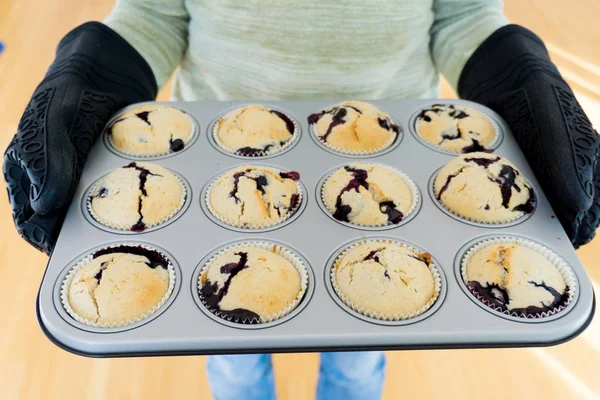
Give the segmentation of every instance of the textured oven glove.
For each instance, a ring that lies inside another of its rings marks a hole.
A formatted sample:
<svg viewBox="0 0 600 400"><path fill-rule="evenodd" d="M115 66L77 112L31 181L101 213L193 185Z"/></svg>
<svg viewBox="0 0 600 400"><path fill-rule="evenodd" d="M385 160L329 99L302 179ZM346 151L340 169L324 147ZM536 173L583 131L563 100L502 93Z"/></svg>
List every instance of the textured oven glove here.
<svg viewBox="0 0 600 400"><path fill-rule="evenodd" d="M568 86L551 60L541 39L530 31L517 25L509 25L499 29L483 42L470 58L462 71L458 87L460 97L486 105L503 117L510 127L561 223L575 247L585 244L593 238L600 219L600 168L596 168L600 139Z"/></svg>
<svg viewBox="0 0 600 400"><path fill-rule="evenodd" d="M77 27L63 38L57 48L55 60L47 71L44 79L35 91L21 119L15 136L5 152L3 170L16 227L21 236L38 249L50 254L53 248L65 214L74 194L88 153L111 115L124 106L141 101L153 100L157 93L157 86L151 69L138 52L113 30L98 22L90 22Z"/></svg>

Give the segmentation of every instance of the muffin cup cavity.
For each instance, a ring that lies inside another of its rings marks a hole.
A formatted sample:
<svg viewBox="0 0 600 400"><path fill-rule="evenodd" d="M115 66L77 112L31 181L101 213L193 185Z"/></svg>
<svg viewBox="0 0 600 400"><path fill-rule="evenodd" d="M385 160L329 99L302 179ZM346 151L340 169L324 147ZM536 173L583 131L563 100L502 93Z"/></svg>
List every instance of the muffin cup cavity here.
<svg viewBox="0 0 600 400"><path fill-rule="evenodd" d="M275 220L256 225L249 225L239 222L233 221L218 214L216 210L212 207L210 200L211 192L216 185L219 179L230 171L229 170L215 177L208 187L202 200L206 208L214 218L226 226L243 229L248 231L268 229L284 223L296 214L303 205L304 199L304 190L300 181L295 181L297 190L298 198L297 204L283 216ZM279 170L271 167L257 166L258 167L277 173L282 172Z"/></svg>
<svg viewBox="0 0 600 400"><path fill-rule="evenodd" d="M515 317L524 320L537 320L550 317L566 309L575 300L578 290L578 284L577 279L572 269L563 258L550 249L534 241L519 237L503 236L485 239L480 241L470 247L463 256L460 265L460 273L462 281L468 291L481 303L485 305L487 310L506 316ZM495 244L518 244L538 252L542 255L553 265L557 268L564 280L568 288L567 293L568 297L566 303L546 312L531 314L512 312L495 306L478 293L476 289L469 286L466 271L468 260L478 251L486 247Z"/></svg>
<svg viewBox="0 0 600 400"><path fill-rule="evenodd" d="M485 116L492 126L496 135L493 140L489 145L485 146L485 151L492 152L498 148L502 142L504 137L504 133L499 124L488 112L479 108L474 104L462 104L450 101L438 101L438 102L425 105L421 107L410 117L409 124L413 137L423 145L437 152L448 155L456 156L461 154L465 154L465 152L456 152L445 149L433 143L428 142L422 137L417 128L418 117L421 112L435 104L454 104L462 106L474 108L475 109Z"/></svg>
<svg viewBox="0 0 600 400"><path fill-rule="evenodd" d="M385 314L363 308L357 305L344 295L338 285L336 275L337 269L343 257L350 251L358 246L368 243L397 244L409 250L415 254L419 254L419 250L405 243L396 240L372 239L368 239L352 244L339 253L332 265L329 273L332 286L336 296L348 307L352 310L366 317L374 320L396 322L409 320L417 317L423 314L433 306L439 298L442 290L442 278L435 260L432 259L428 267L434 279L434 286L433 297L423 306L417 310L407 314Z"/></svg>
<svg viewBox="0 0 600 400"><path fill-rule="evenodd" d="M152 160L176 155L187 149L196 140L199 127L195 119L188 113L178 108L175 109L184 113L189 120L191 125L190 133L184 141L184 148L181 150L176 152L170 151L159 152L154 154L144 154L131 151L127 151L120 149L114 144L112 136L107 133L107 129L113 125L122 115L136 107L143 106L143 104L139 104L132 108L127 108L111 119L103 133L107 147L116 154L132 159L139 160ZM168 107L175 108L169 105L165 105Z"/></svg>
<svg viewBox="0 0 600 400"><path fill-rule="evenodd" d="M218 136L219 121L228 117L233 112L238 109L231 110L218 117L212 125L211 134L212 139L218 148L222 149L227 153L243 158L252 159L267 157L276 155L284 152L288 150L299 140L300 134L300 127L296 119L294 118L288 113L279 109L273 108L268 106L264 106L272 110L274 110L283 114L293 123L294 128L290 139L286 141L283 145L275 146L267 150L262 150L249 154L239 151L239 149L231 148L223 143Z"/></svg>
<svg viewBox="0 0 600 400"><path fill-rule="evenodd" d="M307 267L298 255L293 251L281 245L275 243L264 241L249 241L247 242L240 242L226 247L216 253L207 260L200 270L195 288L203 307L211 313L223 320L236 324L247 325L259 325L274 322L290 314L298 307L305 297L309 283L309 279ZM300 291L293 302L278 313L264 317L240 320L222 313L219 309L213 308L207 305L201 291L203 283L203 278L207 273L212 264L216 258L228 252L243 247L257 247L275 253L290 262L300 275L301 287Z"/></svg>
<svg viewBox="0 0 600 400"><path fill-rule="evenodd" d="M335 211L328 208L325 201L324 189L328 181L337 170L352 163L348 163L335 168L330 171L322 178L317 187L318 193L319 204L325 213L331 218L337 222L350 227L358 228L362 228L370 230L385 230L404 225L414 218L421 204L421 195L417 185L408 175L388 165L377 163L373 163L369 162L364 164L385 168L394 172L408 187L412 196L412 204L400 222L396 224L389 221L385 225L367 224L355 222L347 222L338 220L333 217Z"/></svg>
<svg viewBox="0 0 600 400"><path fill-rule="evenodd" d="M188 200L188 186L184 181L182 177L170 170L169 171L177 180L181 184L182 193L180 201L177 207L166 217L157 222L153 223L145 224L145 230L138 232L131 230L131 225L117 224L112 223L103 219L97 215L92 206L92 194L101 184L103 177L97 180L86 193L85 208L93 220L103 226L112 230L128 232L138 234L147 232L164 224L171 221L178 214L183 210L184 206Z"/></svg>
<svg viewBox="0 0 600 400"><path fill-rule="evenodd" d="M177 276L174 266L169 256L165 254L157 248L141 243L120 243L99 248L80 259L71 269L63 280L60 289L60 297L63 308L74 320L89 327L98 328L111 329L120 328L137 323L150 317L162 308L172 295L176 284ZM146 312L134 318L117 322L110 323L106 322L96 322L85 318L77 314L70 305L68 292L70 285L78 271L94 259L94 254L108 249L121 247L122 246L141 247L152 252L159 253L168 263L167 268L169 276L169 285L165 294L155 306Z"/></svg>
<svg viewBox="0 0 600 400"><path fill-rule="evenodd" d="M441 200L438 200L436 193L437 193L435 183L436 178L443 167L441 167L433 173L428 184L429 188L430 196L438 208L446 214L453 218L465 223L475 226L489 228L502 228L519 224L531 217L537 207L538 200L535 189L529 184L530 190L533 191L535 198L533 205L533 211L530 213L521 212L521 215L516 215L512 218L499 222L478 220L464 215L448 208Z"/></svg>

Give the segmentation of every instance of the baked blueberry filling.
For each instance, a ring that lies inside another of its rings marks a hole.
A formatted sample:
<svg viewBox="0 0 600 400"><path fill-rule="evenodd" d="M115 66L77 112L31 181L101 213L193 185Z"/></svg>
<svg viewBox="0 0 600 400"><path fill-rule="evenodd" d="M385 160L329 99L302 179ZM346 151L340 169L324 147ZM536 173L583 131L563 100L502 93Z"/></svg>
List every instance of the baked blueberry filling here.
<svg viewBox="0 0 600 400"><path fill-rule="evenodd" d="M102 264L101 262L101 268L98 272L94 277L98 282L99 283L100 283L104 269L106 269L108 265L108 263L107 262L103 262Z"/></svg>
<svg viewBox="0 0 600 400"><path fill-rule="evenodd" d="M151 126L151 124L148 119L149 111L145 111L143 112L137 113L135 114L136 116L147 124Z"/></svg>
<svg viewBox="0 0 600 400"><path fill-rule="evenodd" d="M381 264L380 260L378 255L379 251L384 250L384 248L380 248L382 249L373 250L362 260L365 261L372 260L375 262L379 264ZM384 271L384 275L387 279L391 280L391 278L388 273L386 268Z"/></svg>
<svg viewBox="0 0 600 400"><path fill-rule="evenodd" d="M380 263L379 257L378 257L377 253L384 249L376 249L378 250L373 250L362 260L364 261L373 260L377 263Z"/></svg>
<svg viewBox="0 0 600 400"><path fill-rule="evenodd" d="M257 190L258 190L263 194L265 194L264 186L267 186L268 184L267 178L263 175L253 178L249 178L255 181L256 183Z"/></svg>
<svg viewBox="0 0 600 400"><path fill-rule="evenodd" d="M378 122L381 127L386 130L395 132L397 134L401 133L400 132L400 127L389 120L389 118L381 119L383 118L378 118Z"/></svg>
<svg viewBox="0 0 600 400"><path fill-rule="evenodd" d="M436 196L437 200L441 200L442 195L448 188L452 180L462 173L465 168L461 167L456 173L449 175L448 176L445 183L442 187Z"/></svg>
<svg viewBox="0 0 600 400"><path fill-rule="evenodd" d="M159 267L166 269L169 263L167 259L161 254L159 252L148 249L141 246L135 246L122 245L103 249L98 251L93 254L94 259L107 254L124 253L137 255L142 256L148 259L147 266L153 269Z"/></svg>
<svg viewBox="0 0 600 400"><path fill-rule="evenodd" d="M184 147L184 143L183 140L179 139L172 140L172 136L169 142L170 144L170 150L173 152L177 152L181 151Z"/></svg>
<svg viewBox="0 0 600 400"><path fill-rule="evenodd" d="M299 195L297 194L292 194L290 201L289 211L290 210L292 210L298 205L299 201Z"/></svg>
<svg viewBox="0 0 600 400"><path fill-rule="evenodd" d="M533 212L535 207L535 198L534 193L530 186L526 188L529 190L529 197L526 203L518 205L513 208L513 211L518 211L523 212L529 214Z"/></svg>
<svg viewBox="0 0 600 400"><path fill-rule="evenodd" d="M260 153L266 152L274 145L268 144L263 149L253 148L248 146L241 148L239 148L236 152L244 156L254 156Z"/></svg>
<svg viewBox="0 0 600 400"><path fill-rule="evenodd" d="M547 305L540 301L540 306L533 305L523 308L515 308L508 310L508 304L510 300L509 294L505 289L494 283L483 285L477 281L470 281L466 284L470 290L476 292L481 297L490 303L496 308L498 308L502 311L508 311L520 314L531 316L552 310L566 305L568 301L568 297L569 287L567 286L563 294L560 293L555 289L546 285L543 281L539 283L532 281L527 282L536 287L540 287L544 289L553 296L553 300Z"/></svg>
<svg viewBox="0 0 600 400"><path fill-rule="evenodd" d="M464 161L467 162L472 162L487 169L488 167L494 163L498 162L502 158L498 157L492 159L486 158L480 157L482 158L465 158Z"/></svg>
<svg viewBox="0 0 600 400"><path fill-rule="evenodd" d="M134 162L133 162L122 168L133 168L139 171L139 189L141 194L138 198L138 212L139 218L137 222L130 229L131 231L140 232L145 230L147 226L143 223L142 204L142 196L147 198L147 192L145 187L148 176L162 176L160 175L151 173L148 169L139 166Z"/></svg>
<svg viewBox="0 0 600 400"><path fill-rule="evenodd" d="M432 121L431 117L427 115L428 112L432 112L436 114L440 114L440 113L445 111L443 107L445 107L445 105L437 104L433 104L430 108L426 109L424 109L418 114L417 118L418 120L422 120L426 122L430 122Z"/></svg>
<svg viewBox="0 0 600 400"><path fill-rule="evenodd" d="M478 152L487 152L491 151L487 149L481 145L477 139L470 139L472 140L472 144L463 148L462 151L463 153Z"/></svg>
<svg viewBox="0 0 600 400"><path fill-rule="evenodd" d="M388 216L388 221L394 224L398 224L403 220L404 216L402 212L396 209L396 204L392 201L387 201L379 203L380 211Z"/></svg>
<svg viewBox="0 0 600 400"><path fill-rule="evenodd" d="M239 172L233 175L234 181L234 185L233 190L229 193L229 197L233 197L236 203L236 204L240 202L241 201L237 196L239 181L241 177L246 175L246 172L250 172L250 170L246 170L245 172Z"/></svg>
<svg viewBox="0 0 600 400"><path fill-rule="evenodd" d="M90 200L92 200L96 198L105 198L108 194L108 189L104 187L101 187L97 194L95 195L90 196Z"/></svg>
<svg viewBox="0 0 600 400"><path fill-rule="evenodd" d="M441 145L444 141L449 140L453 140L461 138L461 134L459 130L456 130L458 131L454 134L450 134L446 133L441 134L441 136L442 140L437 144L440 144Z"/></svg>
<svg viewBox="0 0 600 400"><path fill-rule="evenodd" d="M316 124L325 113L325 111L321 111L320 113L314 113L310 115L309 116L307 119L309 124Z"/></svg>
<svg viewBox="0 0 600 400"><path fill-rule="evenodd" d="M237 321L245 323L258 323L261 317L249 310L239 308L233 310L227 311L219 309L219 304L227 292L233 278L242 270L251 267L247 265L248 257L247 252L239 252L234 255L241 257L237 263L231 263L223 265L220 269L221 274L229 274L221 289L217 283L212 284L207 279L200 290L200 294L209 309L218 310L220 314L232 318Z"/></svg>
<svg viewBox="0 0 600 400"><path fill-rule="evenodd" d="M332 118L332 121L329 126L326 132L323 136L320 136L320 139L326 142L328 137L331 133L333 129L333 128L346 122L344 118L347 114L347 110L344 108L339 108L335 113Z"/></svg>
<svg viewBox="0 0 600 400"><path fill-rule="evenodd" d="M419 253L417 256L413 255L409 256L424 263L428 266L432 263L432 259L430 253L426 252L422 252L424 253Z"/></svg>
<svg viewBox="0 0 600 400"><path fill-rule="evenodd" d="M287 130L288 130L290 134L294 134L294 124L293 122L288 116L281 112L276 110L270 110L271 113L277 116L285 122Z"/></svg>
<svg viewBox="0 0 600 400"><path fill-rule="evenodd" d="M348 183L341 191L336 200L336 210L333 215L335 219L349 223L348 216L352 210L350 206L342 204L342 195L346 192L353 190L355 190L358 194L360 187L364 187L367 191L369 189L369 185L367 181L366 181L368 174L366 170L359 169L355 169L345 165L344 169L349 172L352 173L353 177Z"/></svg>
<svg viewBox="0 0 600 400"><path fill-rule="evenodd" d="M452 106L453 110L447 114L454 119L461 119L465 118L469 116L467 113L462 110L458 110L454 109L454 106Z"/></svg>
<svg viewBox="0 0 600 400"><path fill-rule="evenodd" d="M294 171L289 171L291 172L280 172L279 174L281 178L286 179L291 179L295 181L299 181L300 177L300 175L299 173Z"/></svg>
<svg viewBox="0 0 600 400"><path fill-rule="evenodd" d="M494 181L499 184L501 192L502 198L502 206L507 209L512 195L512 189L514 188L517 192L521 192L521 188L515 184L515 180L518 173L515 169L508 165L503 165L500 172L498 176Z"/></svg>

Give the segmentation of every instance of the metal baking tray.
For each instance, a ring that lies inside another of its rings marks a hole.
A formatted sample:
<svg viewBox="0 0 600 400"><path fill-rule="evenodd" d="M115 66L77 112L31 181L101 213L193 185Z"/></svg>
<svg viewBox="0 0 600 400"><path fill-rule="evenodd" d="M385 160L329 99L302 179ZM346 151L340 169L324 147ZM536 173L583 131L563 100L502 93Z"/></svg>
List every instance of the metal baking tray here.
<svg viewBox="0 0 600 400"><path fill-rule="evenodd" d="M458 100L406 100L371 101L390 115L404 130L389 151L374 156L360 157L342 156L328 151L313 136L307 123L307 116L339 101L214 102L210 101L166 103L190 113L197 123L196 138L184 151L150 161L174 171L188 182L189 200L178 218L158 229L136 234L115 233L92 224L82 203L88 188L101 176L134 160L111 150L105 140L99 140L90 155L38 292L37 310L39 323L48 337L59 346L71 352L88 356L122 356L357 350L540 346L556 344L572 339L585 329L592 319L595 303L591 282L505 122L491 110L474 103ZM529 217L503 227L478 226L457 220L441 210L429 192L432 175L454 157L429 148L417 139L413 129L414 118L424 106L446 102L472 106L482 111L496 122L503 134L494 152L511 160L529 180L537 196L536 210ZM67 271L82 255L106 244L140 242L163 249L175 264L178 280L171 299L157 314L136 324L115 330L87 327L76 322L65 312L60 302L60 284ZM239 240L265 240L282 244L296 251L309 266L310 280L306 297L296 311L279 321L250 327L230 324L202 310L197 297L196 285L199 265L221 247ZM468 294L460 277L458 264L469 243L491 235L528 238L549 247L565 259L574 271L579 283L578 295L568 308L548 319L530 320L499 316ZM384 323L370 321L345 308L332 291L327 271L338 250L350 242L370 238L394 238L429 252L437 262L442 274L442 290L436 304L420 317L398 323ZM296 218L276 229L259 232L245 232L220 226L201 207L203 191L215 176L236 165L266 165L299 172L305 189L304 203ZM326 214L319 203L319 183L333 168L355 161L387 164L405 173L415 181L421 193L421 205L408 223L382 230L353 227L335 221ZM211 125L224 113L242 105L254 103L263 104L285 112L299 123L301 137L287 152L259 159L238 157L219 150L211 139Z"/></svg>

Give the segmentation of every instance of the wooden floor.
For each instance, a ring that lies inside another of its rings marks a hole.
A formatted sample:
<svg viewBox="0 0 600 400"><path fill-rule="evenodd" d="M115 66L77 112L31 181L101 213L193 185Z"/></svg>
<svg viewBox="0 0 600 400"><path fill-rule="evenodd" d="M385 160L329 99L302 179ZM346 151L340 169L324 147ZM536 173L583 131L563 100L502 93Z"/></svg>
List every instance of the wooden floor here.
<svg viewBox="0 0 600 400"><path fill-rule="evenodd" d="M81 358L62 351L48 341L37 326L34 309L37 290L48 258L23 242L14 231L8 203L0 187L0 304L4 306L0 321L0 398L5 399L151 399L210 398L203 357L187 357L97 360ZM578 339L557 347L540 349L390 352L384 399L424 399L443 398L501 400L514 398L541 399L600 399L600 316ZM88 20L99 20L110 11L113 2L105 0L0 0L0 39L6 46L0 57L0 150L5 148L16 129L21 112L52 59L55 46L68 29ZM528 26L542 36L565 77L569 79L595 125L600 128L600 34L597 18L600 13L600 5L594 0L563 1L559 0L506 0L506 13L513 21ZM315 386L318 356L314 354L274 356L279 399L312 399ZM580 250L579 254L595 283L596 293L600 293L600 238ZM160 98L165 99L169 96L163 91ZM451 92L445 87L444 94L451 96Z"/></svg>

